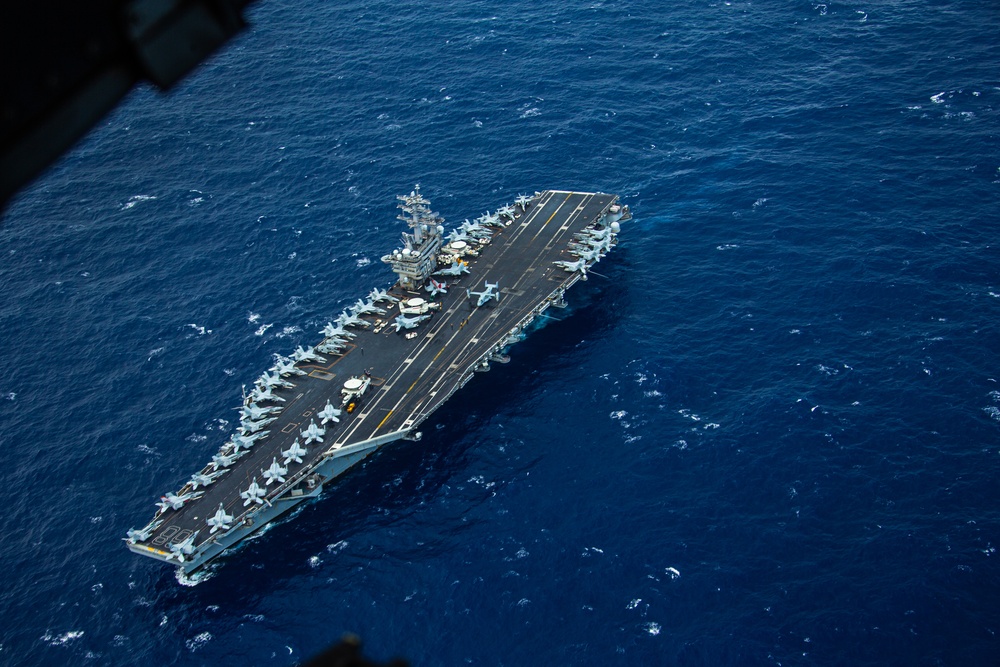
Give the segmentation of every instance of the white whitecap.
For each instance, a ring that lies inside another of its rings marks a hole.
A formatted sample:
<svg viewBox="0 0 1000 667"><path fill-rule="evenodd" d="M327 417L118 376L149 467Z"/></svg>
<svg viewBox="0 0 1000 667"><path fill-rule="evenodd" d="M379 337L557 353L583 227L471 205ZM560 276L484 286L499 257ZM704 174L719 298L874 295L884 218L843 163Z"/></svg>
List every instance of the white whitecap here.
<svg viewBox="0 0 1000 667"><path fill-rule="evenodd" d="M197 650L203 646L212 639L211 633L205 631L186 641L187 648L191 651Z"/></svg>
<svg viewBox="0 0 1000 667"><path fill-rule="evenodd" d="M75 631L70 631L54 637L48 630L40 639L52 646L64 645L79 638L84 635L84 631L80 630Z"/></svg>

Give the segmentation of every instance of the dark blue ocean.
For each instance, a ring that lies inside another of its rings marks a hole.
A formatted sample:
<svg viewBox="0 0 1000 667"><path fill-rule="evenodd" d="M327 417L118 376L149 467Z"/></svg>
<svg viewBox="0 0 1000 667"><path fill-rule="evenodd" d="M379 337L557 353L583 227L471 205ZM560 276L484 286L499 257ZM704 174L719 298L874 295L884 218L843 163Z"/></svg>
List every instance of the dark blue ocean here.
<svg viewBox="0 0 1000 667"><path fill-rule="evenodd" d="M415 665L989 665L1000 662L1000 13L994 3L965 0L866 0L858 3L617 0L446 3L265 0L251 10L252 27L168 95L140 88L8 208L0 233L0 664L294 665L354 631L374 659L406 656ZM418 184L451 226L544 188L620 193L635 215L593 277L570 291L570 307L511 350L512 362L478 377L424 425L422 442L396 442L328 488L322 498L229 556L197 586L180 585L171 567L129 553L121 538L153 517L154 502L204 465L236 426L241 393L280 354L318 341L318 329L347 304L393 278L378 258L398 245L395 197Z"/></svg>

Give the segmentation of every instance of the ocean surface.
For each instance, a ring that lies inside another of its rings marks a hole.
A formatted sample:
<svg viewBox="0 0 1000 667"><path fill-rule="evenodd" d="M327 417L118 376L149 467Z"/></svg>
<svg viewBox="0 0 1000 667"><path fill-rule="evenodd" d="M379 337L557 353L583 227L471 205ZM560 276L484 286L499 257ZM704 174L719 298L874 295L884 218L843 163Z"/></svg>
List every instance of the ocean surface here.
<svg viewBox="0 0 1000 667"><path fill-rule="evenodd" d="M415 665L993 665L1000 657L1000 15L994 3L965 0L863 0L847 3L675 0L454 2L265 0L250 11L252 26L168 95L140 88L11 205L0 230L0 665L294 665L354 631L374 660L403 655ZM418 184L451 226L541 189L569 189L618 193L636 216L592 278L569 292L571 307L511 350L512 362L476 378L423 426L422 441L394 443L327 489L323 497L227 557L198 585L181 585L172 568L128 552L121 538L150 520L160 494L180 488L234 430L242 391L280 354L318 341L318 328L350 302L393 279L379 257L399 244L396 197Z"/></svg>

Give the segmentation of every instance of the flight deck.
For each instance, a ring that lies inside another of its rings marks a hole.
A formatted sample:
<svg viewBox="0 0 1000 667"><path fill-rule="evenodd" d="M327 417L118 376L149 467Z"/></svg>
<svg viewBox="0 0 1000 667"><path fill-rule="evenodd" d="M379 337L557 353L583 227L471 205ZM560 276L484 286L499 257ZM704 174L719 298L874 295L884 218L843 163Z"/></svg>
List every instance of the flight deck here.
<svg viewBox="0 0 1000 667"><path fill-rule="evenodd" d="M404 248L382 258L400 277L388 292L375 291L323 331L331 335L314 349L301 350L261 378L253 394L244 398L244 424L217 456L177 492L162 497L155 517L144 529L129 531L128 547L138 553L178 564L186 572L192 572L304 500L318 496L323 485L387 443L404 437L419 439L419 425L478 372L503 359L506 348L521 338L531 321L549 307L563 305L563 295L613 245L620 223L631 216L614 195L549 190L518 201L453 232L447 244L443 238L443 219L431 211L417 189L399 205L414 234L403 234Z"/></svg>

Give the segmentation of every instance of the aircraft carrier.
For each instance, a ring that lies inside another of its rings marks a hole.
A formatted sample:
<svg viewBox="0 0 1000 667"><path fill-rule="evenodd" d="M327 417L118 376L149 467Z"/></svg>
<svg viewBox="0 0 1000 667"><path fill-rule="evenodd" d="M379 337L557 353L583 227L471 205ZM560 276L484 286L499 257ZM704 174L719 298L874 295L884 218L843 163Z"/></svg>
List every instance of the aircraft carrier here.
<svg viewBox="0 0 1000 667"><path fill-rule="evenodd" d="M551 190L528 196L444 234L443 219L417 189L399 198L399 219L408 225L400 248L381 258L397 274L397 282L388 290L375 289L324 327L319 344L280 358L258 380L241 405L241 426L215 455L178 490L161 496L153 519L142 528L129 530L125 541L131 551L179 566L182 575L192 574L296 506L319 495L326 484L385 444L402 438L419 439L419 425L477 373L506 360L506 348L522 338L528 325L548 308L565 306L564 293L615 245L621 222L632 217L615 195Z"/></svg>

